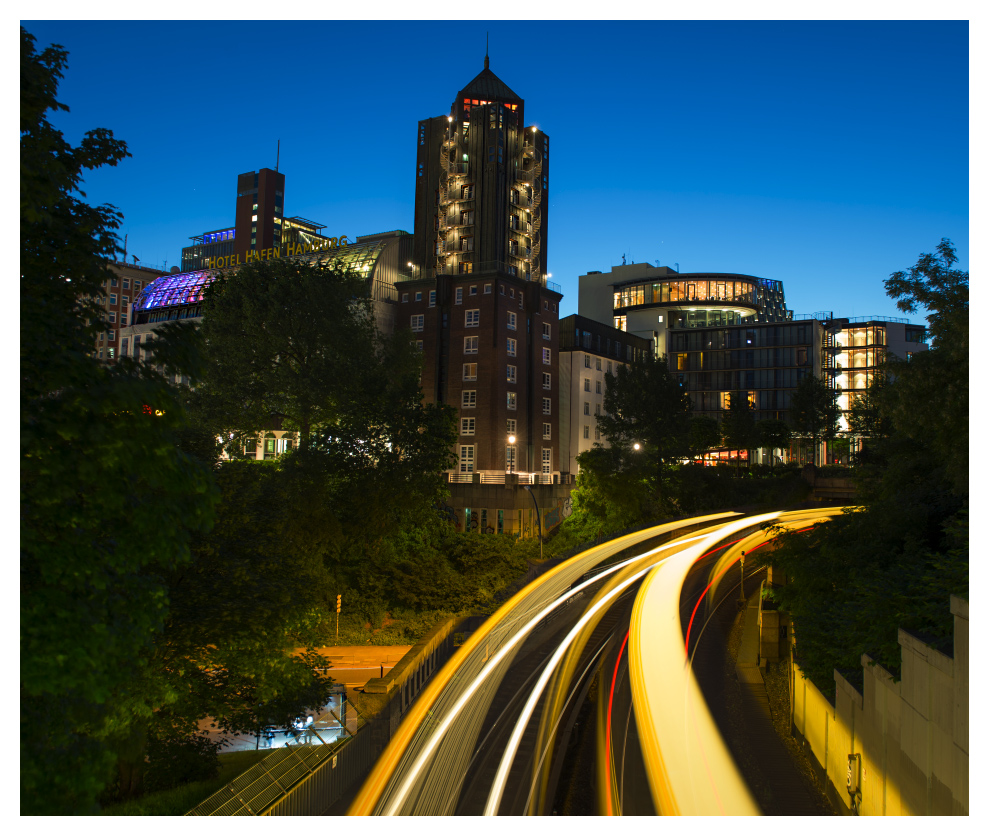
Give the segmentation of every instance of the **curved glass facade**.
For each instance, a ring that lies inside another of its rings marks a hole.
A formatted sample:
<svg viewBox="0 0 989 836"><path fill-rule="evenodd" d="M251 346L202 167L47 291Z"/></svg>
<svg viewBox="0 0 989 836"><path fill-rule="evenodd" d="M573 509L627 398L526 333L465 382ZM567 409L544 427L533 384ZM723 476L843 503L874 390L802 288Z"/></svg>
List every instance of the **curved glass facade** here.
<svg viewBox="0 0 989 836"><path fill-rule="evenodd" d="M659 304L688 304L692 303L724 305L729 304L742 304L753 307L758 305L757 282L737 279L712 279L688 279L672 281L657 281L631 285L621 288L614 293L614 309L618 309L640 305Z"/></svg>
<svg viewBox="0 0 989 836"><path fill-rule="evenodd" d="M209 271L197 271L193 272L164 275L155 280L142 291L135 303L135 311L140 311L158 308L197 304L202 302L205 287L214 280L215 274Z"/></svg>

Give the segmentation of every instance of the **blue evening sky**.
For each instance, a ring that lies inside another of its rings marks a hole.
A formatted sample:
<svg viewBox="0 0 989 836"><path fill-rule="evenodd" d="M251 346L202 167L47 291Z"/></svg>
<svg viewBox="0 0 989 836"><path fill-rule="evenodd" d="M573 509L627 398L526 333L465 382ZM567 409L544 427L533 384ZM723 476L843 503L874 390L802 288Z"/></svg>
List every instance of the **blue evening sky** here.
<svg viewBox="0 0 989 836"><path fill-rule="evenodd" d="M607 271L625 257L695 271L740 272L783 281L789 308L800 314L826 310L841 316L901 315L883 292L883 279L949 237L958 248L962 268L969 268L968 22L510 22L91 22L27 21L39 49L58 42L71 53L58 98L72 109L53 120L75 144L87 129L104 126L126 141L133 156L117 167L90 173L85 188L91 203L112 202L124 213L129 252L149 264L175 266L190 236L233 223L236 174L275 165L277 140L281 140L280 170L286 174L285 213L319 221L333 237L412 228L417 120L448 113L454 95L483 68L485 32L490 32L491 69L526 102L526 119L551 135L548 269L565 294L561 316L576 312L578 276L590 270Z"/></svg>

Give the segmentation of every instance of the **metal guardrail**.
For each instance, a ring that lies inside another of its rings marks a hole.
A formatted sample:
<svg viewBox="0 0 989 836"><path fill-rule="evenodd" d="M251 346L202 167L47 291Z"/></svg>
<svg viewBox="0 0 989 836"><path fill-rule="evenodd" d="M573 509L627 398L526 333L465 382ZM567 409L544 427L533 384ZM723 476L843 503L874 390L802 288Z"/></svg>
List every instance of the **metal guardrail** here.
<svg viewBox="0 0 989 836"><path fill-rule="evenodd" d="M294 787L316 772L323 765L329 763L332 770L337 768L339 758L347 747L360 736L359 733L368 723L351 704L351 710L356 718L356 722L346 723L345 707L339 716L333 712L329 712L348 736L342 739L324 740L317 729L310 727L299 732L302 741L277 749L188 812L189 816L265 815L288 795Z"/></svg>

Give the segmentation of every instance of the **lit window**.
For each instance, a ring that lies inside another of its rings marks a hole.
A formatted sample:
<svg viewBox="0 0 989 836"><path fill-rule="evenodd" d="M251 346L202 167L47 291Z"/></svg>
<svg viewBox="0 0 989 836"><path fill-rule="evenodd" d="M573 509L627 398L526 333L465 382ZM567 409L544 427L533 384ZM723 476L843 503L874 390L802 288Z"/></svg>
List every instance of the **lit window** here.
<svg viewBox="0 0 989 836"><path fill-rule="evenodd" d="M479 338L476 336L464 337L464 354L478 354L478 344Z"/></svg>
<svg viewBox="0 0 989 836"><path fill-rule="evenodd" d="M551 415L551 406L552 402L550 398L542 398L542 404L543 408L542 411L544 415Z"/></svg>
<svg viewBox="0 0 989 836"><path fill-rule="evenodd" d="M542 348L542 360L543 364L551 364L551 349L547 348Z"/></svg>
<svg viewBox="0 0 989 836"><path fill-rule="evenodd" d="M517 353L517 340L513 338L507 338L507 350L508 356L515 357Z"/></svg>
<svg viewBox="0 0 989 836"><path fill-rule="evenodd" d="M477 379L477 363L467 363L463 365L463 379L465 380L472 381Z"/></svg>
<svg viewBox="0 0 989 836"><path fill-rule="evenodd" d="M461 418L461 427L460 434L466 436L473 436L475 433L475 418L471 417L469 418Z"/></svg>
<svg viewBox="0 0 989 836"><path fill-rule="evenodd" d="M517 367L513 365L508 365L507 368L506 380L510 383L517 383Z"/></svg>
<svg viewBox="0 0 989 836"><path fill-rule="evenodd" d="M507 327L511 330L517 330L517 315L513 312L508 312L508 322Z"/></svg>
<svg viewBox="0 0 989 836"><path fill-rule="evenodd" d="M507 395L507 409L512 410L516 410L517 406L517 398L516 393L510 391Z"/></svg>
<svg viewBox="0 0 989 836"><path fill-rule="evenodd" d="M258 218L259 217L255 214L256 215L252 215L252 223L256 223Z"/></svg>
<svg viewBox="0 0 989 836"><path fill-rule="evenodd" d="M462 408L471 408L476 407L476 390L462 390Z"/></svg>
<svg viewBox="0 0 989 836"><path fill-rule="evenodd" d="M422 332L424 328L424 315L412 315L410 319L411 330L414 332Z"/></svg>
<svg viewBox="0 0 989 836"><path fill-rule="evenodd" d="M479 309L474 309L465 311L465 327L479 327Z"/></svg>

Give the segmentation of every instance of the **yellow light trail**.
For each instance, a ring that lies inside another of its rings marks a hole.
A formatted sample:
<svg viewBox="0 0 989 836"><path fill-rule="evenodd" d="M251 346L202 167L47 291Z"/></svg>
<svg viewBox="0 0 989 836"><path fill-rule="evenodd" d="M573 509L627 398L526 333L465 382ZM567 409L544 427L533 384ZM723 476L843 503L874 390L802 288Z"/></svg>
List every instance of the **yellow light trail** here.
<svg viewBox="0 0 989 836"><path fill-rule="evenodd" d="M793 522L822 521L842 511L838 508L796 512L775 512L726 523L702 541L689 546L658 565L640 587L633 610L629 644L629 675L640 744L655 808L661 814L709 815L715 812L725 815L756 815L760 813L715 724L689 664L683 660L684 638L681 625L680 603L683 584L692 565L720 541L750 526L776 521ZM759 531L735 545L717 564L714 574L744 548L751 548L771 538L769 532Z"/></svg>
<svg viewBox="0 0 989 836"><path fill-rule="evenodd" d="M515 595L479 628L436 675L413 705L347 812L351 815L370 815L377 812L396 813L427 759L421 757L416 759L418 766L411 770L390 803L380 810L382 800L389 792L399 765L409 752L425 719L430 716L442 694L466 667L468 662L486 652L487 644L496 628L518 621L518 614L537 603L547 590L561 591L592 567L608 557L638 543L675 530L738 515L731 512L707 515L669 523L624 536L588 550L550 570ZM432 752L442 735L436 733L441 725L446 730L480 684L475 678L430 736L422 750ZM552 609L574 594L572 590L548 607L541 605L523 629L529 631ZM493 670L496 663L489 664L488 671Z"/></svg>

